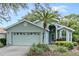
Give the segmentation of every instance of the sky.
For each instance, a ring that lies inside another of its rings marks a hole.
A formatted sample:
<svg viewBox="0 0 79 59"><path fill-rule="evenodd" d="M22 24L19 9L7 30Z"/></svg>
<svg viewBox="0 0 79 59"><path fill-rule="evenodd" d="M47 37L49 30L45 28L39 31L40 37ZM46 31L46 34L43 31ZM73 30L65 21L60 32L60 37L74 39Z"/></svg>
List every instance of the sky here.
<svg viewBox="0 0 79 59"><path fill-rule="evenodd" d="M64 16L72 13L79 14L79 3L50 3L49 6L53 9L51 10L56 10L60 12L58 13L62 16ZM31 8L32 10L33 8L32 4L29 4L29 9L25 9L25 10L22 9L18 11L17 15L13 14L10 15L11 17L10 21L6 22L7 21L3 21L1 25L0 23L0 27L2 27L6 28L11 25L22 19L22 17L26 15L26 13L27 15Z"/></svg>

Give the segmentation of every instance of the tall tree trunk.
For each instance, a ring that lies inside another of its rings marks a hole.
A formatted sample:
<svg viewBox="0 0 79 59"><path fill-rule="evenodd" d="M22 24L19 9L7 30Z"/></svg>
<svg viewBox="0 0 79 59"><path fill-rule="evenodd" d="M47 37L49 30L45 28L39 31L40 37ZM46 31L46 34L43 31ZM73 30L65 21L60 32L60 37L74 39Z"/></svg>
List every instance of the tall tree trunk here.
<svg viewBox="0 0 79 59"><path fill-rule="evenodd" d="M45 36L44 38L45 34L45 30L47 26L46 20L45 22L44 20L43 27L44 27L43 34L43 38L42 42L44 43L44 42Z"/></svg>

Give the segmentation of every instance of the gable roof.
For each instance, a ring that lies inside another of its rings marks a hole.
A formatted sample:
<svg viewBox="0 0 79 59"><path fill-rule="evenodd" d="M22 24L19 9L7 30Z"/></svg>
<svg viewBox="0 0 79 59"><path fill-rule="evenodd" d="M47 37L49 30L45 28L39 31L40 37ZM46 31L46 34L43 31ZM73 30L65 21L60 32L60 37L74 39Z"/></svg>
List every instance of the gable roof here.
<svg viewBox="0 0 79 59"><path fill-rule="evenodd" d="M72 29L67 27L63 27L57 30L65 29L69 30L73 32L76 31Z"/></svg>
<svg viewBox="0 0 79 59"><path fill-rule="evenodd" d="M58 24L60 23L53 23L55 22L51 23L51 24L56 25L61 27L57 30L60 30L64 28L71 31L75 31L75 30L69 27L62 25ZM40 22L40 20L36 20L36 21L33 22L36 23Z"/></svg>
<svg viewBox="0 0 79 59"><path fill-rule="evenodd" d="M33 23L37 23L41 21L39 20L35 20L37 21L33 21Z"/></svg>
<svg viewBox="0 0 79 59"><path fill-rule="evenodd" d="M64 28L71 31L75 31L75 30L69 27L62 25L61 25L57 23L53 23L56 24L58 26L59 26L61 27L57 29L60 30Z"/></svg>
<svg viewBox="0 0 79 59"><path fill-rule="evenodd" d="M8 30L10 28L15 26L20 23L24 22L24 21L29 23L33 25L42 29L44 29L44 28L37 25L27 20L23 20L19 21L12 25L7 27L6 30ZM45 30L50 31L48 29Z"/></svg>

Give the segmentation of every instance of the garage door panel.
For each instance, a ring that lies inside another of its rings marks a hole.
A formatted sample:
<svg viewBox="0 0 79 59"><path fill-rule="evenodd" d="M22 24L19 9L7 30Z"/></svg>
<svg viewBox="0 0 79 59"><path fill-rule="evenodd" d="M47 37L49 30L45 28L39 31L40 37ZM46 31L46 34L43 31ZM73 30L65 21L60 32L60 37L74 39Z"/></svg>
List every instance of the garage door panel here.
<svg viewBox="0 0 79 59"><path fill-rule="evenodd" d="M36 44L40 42L40 32L25 32L27 33L21 32L22 33L18 32L14 32L12 35L13 39L13 45L29 45ZM35 35L35 33L36 33L36 34Z"/></svg>

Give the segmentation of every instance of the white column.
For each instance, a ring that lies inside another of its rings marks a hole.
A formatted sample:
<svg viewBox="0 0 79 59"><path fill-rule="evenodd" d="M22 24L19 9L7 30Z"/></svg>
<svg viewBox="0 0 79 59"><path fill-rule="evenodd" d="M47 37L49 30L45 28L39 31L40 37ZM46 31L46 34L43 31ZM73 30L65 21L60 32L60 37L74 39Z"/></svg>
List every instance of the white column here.
<svg viewBox="0 0 79 59"><path fill-rule="evenodd" d="M40 42L42 45L43 41L42 43L43 37L43 33L41 31L41 38Z"/></svg>
<svg viewBox="0 0 79 59"><path fill-rule="evenodd" d="M45 31L44 40L44 44L48 44L49 42L49 32L47 31Z"/></svg>
<svg viewBox="0 0 79 59"><path fill-rule="evenodd" d="M72 31L71 33L71 43L72 41Z"/></svg>
<svg viewBox="0 0 79 59"><path fill-rule="evenodd" d="M72 43L72 32L69 32L69 37L71 38L69 38Z"/></svg>
<svg viewBox="0 0 79 59"><path fill-rule="evenodd" d="M58 39L57 27L56 25L56 39Z"/></svg>
<svg viewBox="0 0 79 59"><path fill-rule="evenodd" d="M66 41L69 41L69 32L70 31L66 30Z"/></svg>
<svg viewBox="0 0 79 59"><path fill-rule="evenodd" d="M62 38L62 30L60 30L59 33L59 38Z"/></svg>

